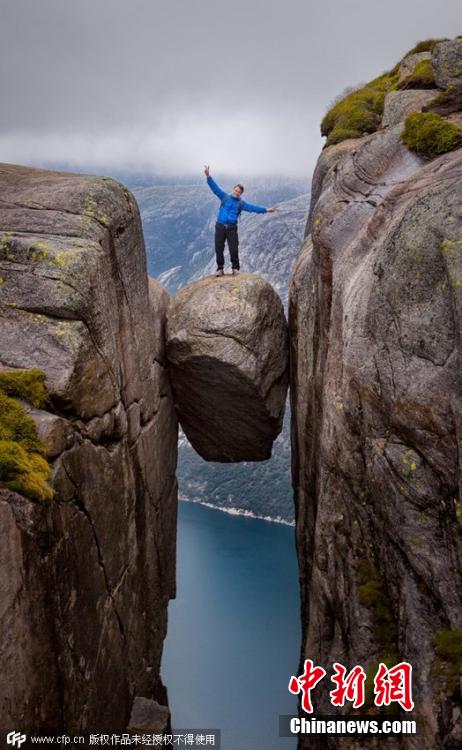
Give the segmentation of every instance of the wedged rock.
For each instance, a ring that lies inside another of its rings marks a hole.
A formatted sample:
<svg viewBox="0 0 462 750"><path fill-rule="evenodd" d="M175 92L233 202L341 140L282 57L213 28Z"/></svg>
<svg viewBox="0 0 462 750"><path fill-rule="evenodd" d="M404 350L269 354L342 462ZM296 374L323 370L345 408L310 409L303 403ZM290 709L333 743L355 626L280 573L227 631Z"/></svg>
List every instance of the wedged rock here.
<svg viewBox="0 0 462 750"><path fill-rule="evenodd" d="M435 45L432 52L432 63L437 86L444 89L451 86L462 86L462 38L458 37L454 39L441 42Z"/></svg>
<svg viewBox="0 0 462 750"><path fill-rule="evenodd" d="M171 300L167 324L167 353L177 412L184 431L196 451L206 460L226 462L267 460L271 454L272 443L281 430L288 382L288 352L287 327L281 300L270 284L258 275L243 273L238 276L208 277L183 287Z"/></svg>
<svg viewBox="0 0 462 750"><path fill-rule="evenodd" d="M411 89L400 91L391 91L386 95L384 103L384 110L382 120L382 127L395 125L403 121L410 113L421 111L423 107L435 98L435 90L427 90Z"/></svg>

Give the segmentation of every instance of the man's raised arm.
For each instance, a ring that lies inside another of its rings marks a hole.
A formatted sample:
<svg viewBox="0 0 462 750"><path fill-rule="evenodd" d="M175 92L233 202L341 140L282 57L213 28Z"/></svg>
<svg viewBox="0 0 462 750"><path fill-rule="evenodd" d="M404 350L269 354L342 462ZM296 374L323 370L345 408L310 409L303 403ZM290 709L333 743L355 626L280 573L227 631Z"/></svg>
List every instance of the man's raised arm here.
<svg viewBox="0 0 462 750"><path fill-rule="evenodd" d="M220 188L210 175L209 170L209 166L204 167L204 172L207 178L207 183L213 192L221 199L227 194Z"/></svg>

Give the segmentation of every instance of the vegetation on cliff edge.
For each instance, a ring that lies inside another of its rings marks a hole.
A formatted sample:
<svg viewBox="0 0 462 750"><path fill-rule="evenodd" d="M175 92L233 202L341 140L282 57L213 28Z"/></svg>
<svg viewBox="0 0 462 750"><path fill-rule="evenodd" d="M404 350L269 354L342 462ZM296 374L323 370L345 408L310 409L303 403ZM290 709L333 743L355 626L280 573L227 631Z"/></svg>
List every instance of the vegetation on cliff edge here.
<svg viewBox="0 0 462 750"><path fill-rule="evenodd" d="M445 120L440 116L434 113L420 112L409 115L405 121L405 126L401 135L404 142L410 149L422 155L432 158L457 148L462 145L462 129L458 127L454 124Z"/></svg>
<svg viewBox="0 0 462 750"><path fill-rule="evenodd" d="M410 50L404 57L403 60L410 55L419 53L427 51L432 51L436 44L442 41L446 41L446 38L441 38L437 39L431 39L423 40L415 45L415 47Z"/></svg>
<svg viewBox="0 0 462 750"><path fill-rule="evenodd" d="M53 492L48 484L51 474L50 466L44 457L45 447L39 439L34 421L26 412L18 399L23 399L35 407L43 406L48 398L44 384L45 376L41 370L6 370L0 372L0 486L17 492L33 500L42 501L52 500Z"/></svg>
<svg viewBox="0 0 462 750"><path fill-rule="evenodd" d="M351 91L334 104L325 115L321 123L321 134L327 137L326 145L332 145L350 138L357 138L376 131L381 124L386 94L401 87L408 88L430 88L435 85L432 67L430 60L420 61L405 80L399 83L399 68L404 59L412 54L431 50L442 39L429 39L420 42L411 50L389 71L384 73L365 85L355 90Z"/></svg>
<svg viewBox="0 0 462 750"><path fill-rule="evenodd" d="M321 134L327 137L326 145L332 145L349 138L356 138L368 133L374 132L380 126L383 110L385 95L396 87L398 80L398 67L392 71L385 73L358 90L352 92L335 104L327 113L321 123Z"/></svg>
<svg viewBox="0 0 462 750"><path fill-rule="evenodd" d="M436 86L432 64L430 59L425 59L417 63L411 73L397 84L397 89L422 89L435 88Z"/></svg>

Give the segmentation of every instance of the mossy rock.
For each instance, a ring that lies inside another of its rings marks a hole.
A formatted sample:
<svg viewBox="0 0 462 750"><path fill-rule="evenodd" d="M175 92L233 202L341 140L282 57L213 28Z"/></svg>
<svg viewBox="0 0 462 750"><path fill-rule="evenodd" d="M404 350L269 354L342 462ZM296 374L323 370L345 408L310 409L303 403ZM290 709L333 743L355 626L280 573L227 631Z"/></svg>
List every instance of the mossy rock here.
<svg viewBox="0 0 462 750"><path fill-rule="evenodd" d="M440 92L426 105L422 108L424 112L434 112L442 116L446 116L450 114L462 111L462 87L452 86Z"/></svg>
<svg viewBox="0 0 462 750"><path fill-rule="evenodd" d="M347 139L360 137L375 132L381 125L385 98L386 94L397 89L399 84L399 68L404 59L411 55L432 50L437 43L444 40L436 39L429 39L420 42L411 50L390 70L384 73L362 87L349 93L331 107L324 117L321 123L321 135L327 136L326 147ZM425 60L418 63L409 78L406 88L426 88L435 86L433 71L430 60Z"/></svg>
<svg viewBox="0 0 462 750"><path fill-rule="evenodd" d="M35 407L41 406L48 400L44 384L45 376L41 370L9 370L0 372L0 487L6 487L36 501L52 500L53 492L48 484L51 474L51 467L43 456L45 447L38 437L34 420L26 413L18 398L25 400Z"/></svg>
<svg viewBox="0 0 462 750"><path fill-rule="evenodd" d="M400 715L401 711L399 704L392 702L389 706L384 705L379 707L375 707L374 679L381 662L389 669L395 666L400 660L395 652L384 656L377 660L372 662L367 666L366 673L366 679L364 685L364 697L365 701L364 706L361 710L366 711L373 710L375 714L381 716L389 718Z"/></svg>
<svg viewBox="0 0 462 750"><path fill-rule="evenodd" d="M431 39L423 40L417 43L414 48L409 51L405 56L406 57L410 55L428 51L432 51L436 44L442 41L447 41L444 37L439 39Z"/></svg>
<svg viewBox="0 0 462 750"><path fill-rule="evenodd" d="M361 88L352 92L335 104L324 117L321 124L321 134L327 137L327 145L332 145L348 138L359 137L365 134L374 132L379 126L382 118L385 95L396 86L398 79L398 71L396 69L380 76Z"/></svg>
<svg viewBox="0 0 462 750"><path fill-rule="evenodd" d="M373 561L365 559L360 561L357 566L358 596L359 603L371 611L374 639L382 652L389 653L395 653L397 640L397 629L390 602L383 579Z"/></svg>
<svg viewBox="0 0 462 750"><path fill-rule="evenodd" d="M51 469L48 463L40 454L26 451L20 444L12 441L0 440L0 487L4 486L36 501L52 500L53 492L47 483L51 475Z"/></svg>
<svg viewBox="0 0 462 750"><path fill-rule="evenodd" d="M366 669L365 692L365 710L371 709L379 715L392 716L399 714L399 706L393 702L388 706L375 707L374 700L374 678L381 662L390 668L400 661L397 650L398 633L395 619L392 612L391 603L386 590L385 583L374 561L369 559L363 559L357 563L358 600L361 605L366 607L371 611L374 639L378 648L378 652L384 655L371 662Z"/></svg>
<svg viewBox="0 0 462 750"><path fill-rule="evenodd" d="M462 145L462 129L451 123L434 113L423 112L410 114L405 121L405 127L401 134L402 139L408 148L424 156L432 158L455 149Z"/></svg>
<svg viewBox="0 0 462 750"><path fill-rule="evenodd" d="M435 88L436 86L431 60L425 59L417 63L411 73L398 83L397 88L400 89L422 89Z"/></svg>
<svg viewBox="0 0 462 750"><path fill-rule="evenodd" d="M459 680L462 676L462 630L454 630L444 629L439 631L435 634L434 641L436 656L432 671L434 676L438 679L444 681L448 693L452 694L455 690L459 689Z"/></svg>
<svg viewBox="0 0 462 750"><path fill-rule="evenodd" d="M7 395L25 400L33 406L37 408L44 406L47 400L47 392L44 384L45 380L45 374L40 369L32 369L28 370L8 370L0 371L0 389L4 391Z"/></svg>

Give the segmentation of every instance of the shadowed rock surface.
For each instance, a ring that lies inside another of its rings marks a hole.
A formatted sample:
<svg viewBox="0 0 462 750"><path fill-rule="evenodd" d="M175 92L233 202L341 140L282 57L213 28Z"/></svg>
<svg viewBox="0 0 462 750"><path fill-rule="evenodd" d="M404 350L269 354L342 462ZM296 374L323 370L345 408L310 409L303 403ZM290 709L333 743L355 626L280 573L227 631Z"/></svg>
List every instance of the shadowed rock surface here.
<svg viewBox="0 0 462 750"><path fill-rule="evenodd" d="M239 276L207 277L184 287L172 298L168 312L167 335L167 352L176 407L182 427L195 450L206 460L227 462L264 460L270 458L273 441L281 431L288 380L288 354L287 327L281 300L268 282L257 275L242 272Z"/></svg>
<svg viewBox="0 0 462 750"><path fill-rule="evenodd" d="M166 629L168 600L175 596L175 564L177 489L175 480L177 425L164 360L164 328L168 295L156 281L149 285L138 209L132 195L115 180L1 164L0 179L0 365L9 368L42 368L51 400L47 411L30 408L52 464L55 498L49 503L34 502L7 490L0 490L0 601L0 708L3 727L43 731L59 728L67 731L125 729L135 695L167 706L167 695L160 679L160 661Z"/></svg>
<svg viewBox="0 0 462 750"><path fill-rule="evenodd" d="M358 664L374 673L381 659L391 666L405 658L413 667L413 684L418 737L390 738L387 745L396 748L455 748L461 746L461 689L456 658L439 646L444 640L462 644L462 557L460 469L462 415L461 384L462 240L462 149L428 160L408 151L400 138L402 123L386 129L324 149L315 170L307 237L293 270L290 293L292 431L297 543L301 583L303 638L299 675L307 658L325 667L330 678L335 660L350 668ZM357 747L352 739L300 737L300 748ZM327 679L316 688L315 714L332 714ZM376 747L376 740L364 739L360 747ZM452 79L447 75L439 79L444 85Z"/></svg>

